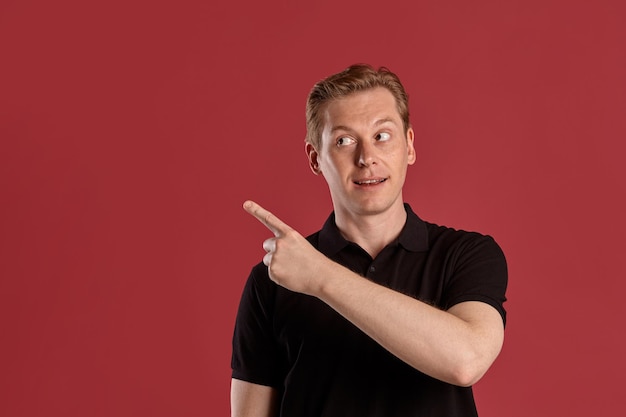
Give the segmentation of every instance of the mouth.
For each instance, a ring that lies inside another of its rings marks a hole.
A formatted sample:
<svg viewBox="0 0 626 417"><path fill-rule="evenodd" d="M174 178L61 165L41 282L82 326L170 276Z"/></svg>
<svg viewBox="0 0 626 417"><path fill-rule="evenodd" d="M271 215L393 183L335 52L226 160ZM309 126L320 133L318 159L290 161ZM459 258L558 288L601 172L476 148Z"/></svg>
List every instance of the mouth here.
<svg viewBox="0 0 626 417"><path fill-rule="evenodd" d="M380 178L376 179L358 180L352 181L357 185L366 186L370 186L380 184L386 181L388 179L386 178Z"/></svg>

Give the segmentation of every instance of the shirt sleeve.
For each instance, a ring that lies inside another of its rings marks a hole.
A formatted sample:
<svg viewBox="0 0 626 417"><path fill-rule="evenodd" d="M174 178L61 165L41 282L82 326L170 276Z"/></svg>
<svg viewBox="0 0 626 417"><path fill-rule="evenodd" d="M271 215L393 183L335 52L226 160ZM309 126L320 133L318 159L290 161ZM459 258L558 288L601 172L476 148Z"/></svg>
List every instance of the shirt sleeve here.
<svg viewBox="0 0 626 417"><path fill-rule="evenodd" d="M456 304L467 301L479 301L489 304L497 310L502 317L504 324L506 324L506 311L503 305L506 300L505 294L508 281L508 274L506 260L502 250L492 237L469 232L465 238L459 241L454 249L454 259L452 271L447 280L445 291L445 308L448 309Z"/></svg>
<svg viewBox="0 0 626 417"><path fill-rule="evenodd" d="M260 264L253 268L245 285L238 309L233 338L231 364L233 378L257 384L279 388L282 384L280 373L278 349L273 329L273 315L276 286L269 278L266 265Z"/></svg>

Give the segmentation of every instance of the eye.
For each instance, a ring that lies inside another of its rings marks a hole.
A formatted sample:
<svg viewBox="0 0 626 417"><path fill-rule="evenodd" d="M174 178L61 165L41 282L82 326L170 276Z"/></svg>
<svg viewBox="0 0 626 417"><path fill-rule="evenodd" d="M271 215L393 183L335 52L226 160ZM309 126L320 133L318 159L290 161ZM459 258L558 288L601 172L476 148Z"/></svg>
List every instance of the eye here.
<svg viewBox="0 0 626 417"><path fill-rule="evenodd" d="M349 137L341 137L337 139L337 146L344 146L349 145L355 143L355 140Z"/></svg>
<svg viewBox="0 0 626 417"><path fill-rule="evenodd" d="M375 137L377 141L386 141L390 139L391 137L391 135L387 132L380 132Z"/></svg>

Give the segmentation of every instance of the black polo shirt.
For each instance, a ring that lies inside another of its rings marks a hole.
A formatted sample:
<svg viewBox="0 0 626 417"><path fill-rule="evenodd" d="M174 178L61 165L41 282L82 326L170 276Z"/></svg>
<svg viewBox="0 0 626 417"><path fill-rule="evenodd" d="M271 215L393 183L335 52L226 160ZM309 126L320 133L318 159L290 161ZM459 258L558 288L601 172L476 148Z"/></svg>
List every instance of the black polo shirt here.
<svg viewBox="0 0 626 417"><path fill-rule="evenodd" d="M391 354L319 299L290 291L269 280L266 266L261 263L254 267L244 289L235 325L232 360L233 378L277 388L281 392L280 417L340 417L477 416L471 388L455 386L432 378L414 369ZM461 231L421 221L406 204L407 220L398 238L383 249L374 260L363 248L342 238L332 213L321 230L307 238L313 246L328 257L370 280L421 300L444 310L464 301L481 301L493 306L506 319L504 305L507 280L506 261L500 248L491 237L472 232Z"/></svg>

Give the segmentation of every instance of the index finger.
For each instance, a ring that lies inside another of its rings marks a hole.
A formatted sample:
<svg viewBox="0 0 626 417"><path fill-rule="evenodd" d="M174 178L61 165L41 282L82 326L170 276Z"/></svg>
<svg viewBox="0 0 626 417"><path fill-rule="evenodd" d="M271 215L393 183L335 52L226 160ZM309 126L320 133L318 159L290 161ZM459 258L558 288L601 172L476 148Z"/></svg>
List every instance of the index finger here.
<svg viewBox="0 0 626 417"><path fill-rule="evenodd" d="M273 214L256 203L248 199L243 205L243 207L248 213L252 215L274 233L276 237L277 237L285 233L291 229L287 224L282 221Z"/></svg>

